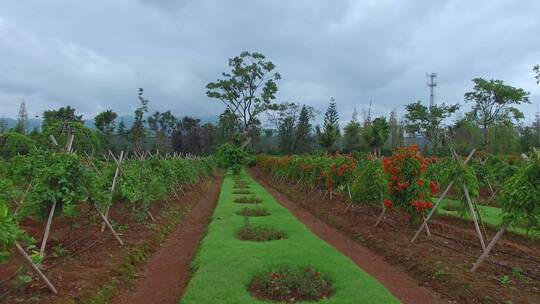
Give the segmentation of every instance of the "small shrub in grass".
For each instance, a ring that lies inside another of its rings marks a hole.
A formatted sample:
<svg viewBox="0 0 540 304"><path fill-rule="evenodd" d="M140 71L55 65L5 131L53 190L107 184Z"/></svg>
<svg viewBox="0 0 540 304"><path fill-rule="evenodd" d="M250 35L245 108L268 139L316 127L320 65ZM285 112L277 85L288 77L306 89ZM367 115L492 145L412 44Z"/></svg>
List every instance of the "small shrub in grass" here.
<svg viewBox="0 0 540 304"><path fill-rule="evenodd" d="M249 208L246 207L239 211L238 214L244 216L253 216L251 217L267 216L271 214L264 208L259 207Z"/></svg>
<svg viewBox="0 0 540 304"><path fill-rule="evenodd" d="M242 196L244 197L239 197L234 200L235 203L244 204L258 204L262 203L262 199L258 198L254 196L248 196L250 197Z"/></svg>
<svg viewBox="0 0 540 304"><path fill-rule="evenodd" d="M234 191L233 190L233 194L251 194L251 192L249 190L245 189L239 189Z"/></svg>
<svg viewBox="0 0 540 304"><path fill-rule="evenodd" d="M286 238L286 234L282 231L268 226L256 226L249 224L251 223L246 223L237 233L236 237L239 239L244 240L259 242L278 240Z"/></svg>
<svg viewBox="0 0 540 304"><path fill-rule="evenodd" d="M294 303L304 301L316 301L326 299L331 296L332 288L329 279L314 268L308 267L296 267L280 267L267 272L256 275L248 285L248 289L252 296L260 300L267 300L275 302L279 302Z"/></svg>

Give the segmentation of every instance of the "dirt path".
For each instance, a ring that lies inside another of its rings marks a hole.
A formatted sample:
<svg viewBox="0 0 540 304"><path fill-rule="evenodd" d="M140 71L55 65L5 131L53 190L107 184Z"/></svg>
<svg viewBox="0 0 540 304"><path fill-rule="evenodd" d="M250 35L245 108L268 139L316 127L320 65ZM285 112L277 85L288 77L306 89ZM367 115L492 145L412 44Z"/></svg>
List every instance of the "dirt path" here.
<svg viewBox="0 0 540 304"><path fill-rule="evenodd" d="M189 215L178 227L174 232L169 235L162 246L140 272L139 278L131 287L121 290L118 294L110 303L119 304L141 304L156 303L169 304L178 303L191 276L190 264L196 253L200 242L204 236L218 199L222 178L214 182L206 194L198 203L194 205Z"/></svg>
<svg viewBox="0 0 540 304"><path fill-rule="evenodd" d="M314 232L317 236L333 246L343 254L347 256L365 271L371 275L388 288L390 292L400 299L403 303L418 304L449 303L449 302L441 299L432 291L425 287L419 286L415 280L406 274L388 264L383 258L351 239L345 234L320 220L308 211L298 206L277 190L263 181L254 174L250 175L266 188L278 202L291 211L294 216L305 225Z"/></svg>

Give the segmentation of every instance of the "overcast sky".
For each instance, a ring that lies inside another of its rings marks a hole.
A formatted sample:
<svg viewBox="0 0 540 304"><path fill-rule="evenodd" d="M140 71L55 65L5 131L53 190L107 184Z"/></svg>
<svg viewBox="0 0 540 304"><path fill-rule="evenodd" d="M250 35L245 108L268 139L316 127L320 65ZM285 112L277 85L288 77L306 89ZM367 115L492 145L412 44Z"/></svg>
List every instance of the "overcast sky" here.
<svg viewBox="0 0 540 304"><path fill-rule="evenodd" d="M533 79L532 65L540 63L540 1L399 1L333 1L297 0L293 1L121 0L94 1L47 0L1 0L0 5L0 117L16 117L21 98L25 98L30 116L39 115L44 110L71 104L88 118L103 110L111 108L121 114L130 114L137 105L136 90L142 86L150 102L150 111L171 109L176 115L210 116L220 114L224 108L218 101L211 100L205 96L205 83L216 80L227 67L227 58L237 55L244 50L261 52L274 62L282 76L279 86L278 100L310 104L323 112L331 96L335 98L343 121L349 121L354 106L360 110L372 100L375 115L387 114L396 106L401 113L405 104L417 100L428 101L425 73L434 71L438 73L437 102L463 102L463 93L472 88L471 79L475 77L495 78L530 91L532 104L521 107L529 117L533 116L540 102L540 88Z"/></svg>

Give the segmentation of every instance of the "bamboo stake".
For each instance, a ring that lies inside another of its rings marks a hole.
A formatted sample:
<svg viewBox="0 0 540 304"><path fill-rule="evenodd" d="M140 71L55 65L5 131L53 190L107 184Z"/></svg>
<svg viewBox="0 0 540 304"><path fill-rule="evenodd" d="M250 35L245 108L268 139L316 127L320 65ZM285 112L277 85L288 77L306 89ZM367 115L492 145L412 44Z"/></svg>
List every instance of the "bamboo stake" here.
<svg viewBox="0 0 540 304"><path fill-rule="evenodd" d="M426 232L429 237L431 237L431 233L428 225L426 222ZM426 219L425 215L421 215L423 216L423 220L425 221Z"/></svg>
<svg viewBox="0 0 540 304"><path fill-rule="evenodd" d="M385 213L387 208L383 205L383 209L376 222L374 226L375 227L377 227L379 223L382 219Z"/></svg>
<svg viewBox="0 0 540 304"><path fill-rule="evenodd" d="M116 187L118 177L121 172L123 173L122 168L121 170L121 165L124 159L124 151L122 150L118 159L115 157L113 153L109 150L110 155L112 156L114 160L117 165L113 179L113 182L111 186L111 194L113 193ZM108 205L106 210L105 213L105 217L108 218L111 205ZM102 223L101 232L105 231L104 230L104 226Z"/></svg>
<svg viewBox="0 0 540 304"><path fill-rule="evenodd" d="M54 214L56 206L56 202L55 201L51 207L50 211L46 225L44 234L40 249L40 254L44 254L48 237L49 236L50 228L51 227Z"/></svg>
<svg viewBox="0 0 540 304"><path fill-rule="evenodd" d="M147 213L153 222L155 222L156 221L151 212L149 211L151 210L147 210Z"/></svg>
<svg viewBox="0 0 540 304"><path fill-rule="evenodd" d="M486 247L484 241L478 222L476 212L474 209L471 198L470 197L467 186L463 184L464 195L465 193L466 199L466 200L470 209L470 211L472 215L476 231L482 247L483 251L485 251Z"/></svg>
<svg viewBox="0 0 540 304"><path fill-rule="evenodd" d="M51 292L55 294L59 294L54 286L50 281L43 273L33 262L30 256L29 256L18 242L16 242L15 245L17 249L19 252L30 265L33 271L37 273L39 277L43 280Z"/></svg>
<svg viewBox="0 0 540 304"><path fill-rule="evenodd" d="M74 139L74 134L70 134L70 136L67 143L66 147L66 151L67 153L71 153L72 149L72 147Z"/></svg>
<svg viewBox="0 0 540 304"><path fill-rule="evenodd" d="M324 195L322 199L321 198L321 202L325 200L326 197L329 192L330 191L326 190Z"/></svg>
<svg viewBox="0 0 540 304"><path fill-rule="evenodd" d="M448 185L443 193L439 198L420 227L416 232L412 239L411 238L411 243L413 243L420 233L427 225L427 223L435 213L437 208L447 194L448 192L451 188L454 182L452 180ZM472 157L475 151L475 149L473 149L468 156L464 162L464 165L466 165Z"/></svg>
<svg viewBox="0 0 540 304"><path fill-rule="evenodd" d="M473 266L470 271L475 272L487 257L494 246L499 239L507 228L507 224L503 224L499 230L490 242L487 247L482 254L478 259Z"/></svg>
<svg viewBox="0 0 540 304"><path fill-rule="evenodd" d="M119 243L119 244L123 246L124 244L124 243L118 234L110 223L106 216L98 209L97 205L95 205L96 209L98 213L101 217L103 221L112 233L116 239Z"/></svg>
<svg viewBox="0 0 540 304"><path fill-rule="evenodd" d="M56 146L57 146L59 145L55 137L53 137L55 136L51 134L49 137L52 143Z"/></svg>

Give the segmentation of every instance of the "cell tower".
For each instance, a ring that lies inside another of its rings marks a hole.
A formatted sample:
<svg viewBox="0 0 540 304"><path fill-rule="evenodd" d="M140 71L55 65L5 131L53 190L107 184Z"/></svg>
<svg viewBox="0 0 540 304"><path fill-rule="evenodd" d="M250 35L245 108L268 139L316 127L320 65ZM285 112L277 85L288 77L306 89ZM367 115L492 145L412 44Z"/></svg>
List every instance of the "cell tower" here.
<svg viewBox="0 0 540 304"><path fill-rule="evenodd" d="M433 73L426 73L426 77L428 80L427 85L430 89L430 107L435 105L435 98L434 89L437 85L436 81L435 83L435 78L437 77L437 73L435 72L431 72Z"/></svg>

